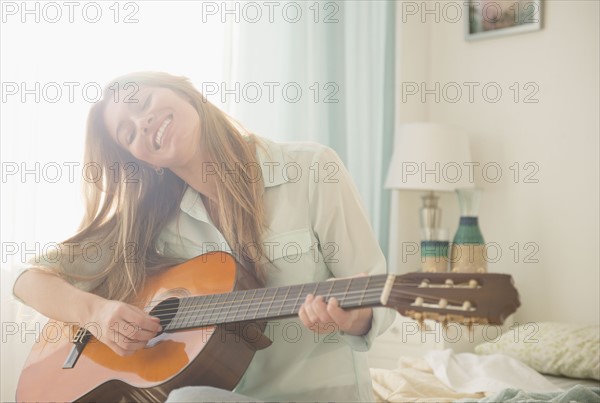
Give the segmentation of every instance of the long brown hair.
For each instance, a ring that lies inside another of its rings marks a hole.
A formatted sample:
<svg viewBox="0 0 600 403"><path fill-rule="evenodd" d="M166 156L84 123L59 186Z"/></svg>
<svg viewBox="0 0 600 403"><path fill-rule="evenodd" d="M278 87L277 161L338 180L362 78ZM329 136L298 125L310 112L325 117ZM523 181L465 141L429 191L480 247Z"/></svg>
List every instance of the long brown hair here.
<svg viewBox="0 0 600 403"><path fill-rule="evenodd" d="M254 257L263 257L262 236L265 229L265 215L262 198L264 186L262 180L242 180L257 177L247 169L257 166L254 147L255 139L251 134L243 133L239 125L205 98L186 78L158 72L140 72L119 77L105 87L102 100L92 106L88 117L84 161L84 166L94 168L101 180L83 181L86 212L77 234L64 242L79 245L92 241L101 246L102 253L110 253L114 257L102 272L92 277L85 277L72 272L60 274L77 279L101 279L100 283L92 292L107 298L126 301L132 300L143 285L148 270L157 269L177 263L179 259L162 256L154 246L163 227L178 214L180 201L188 184L167 169L159 176L149 164L138 160L117 145L107 132L103 117L106 103L114 94L115 85L122 89L128 82L133 89L137 86L167 87L190 101L197 111L200 119L201 145L210 161L219 161L212 165L216 175L217 207L208 210L212 220L221 232L239 260L263 282L265 277L263 260ZM250 245L255 249L250 256L243 250ZM82 248L72 248L73 254L82 254ZM233 170L238 177L230 175Z"/></svg>

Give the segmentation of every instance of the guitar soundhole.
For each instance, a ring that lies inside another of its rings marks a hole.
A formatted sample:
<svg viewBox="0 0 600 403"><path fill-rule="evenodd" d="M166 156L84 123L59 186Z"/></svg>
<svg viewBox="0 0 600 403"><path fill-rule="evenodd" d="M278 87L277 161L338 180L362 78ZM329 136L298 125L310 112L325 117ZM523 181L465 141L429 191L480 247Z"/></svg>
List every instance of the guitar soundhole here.
<svg viewBox="0 0 600 403"><path fill-rule="evenodd" d="M164 331L168 330L167 327L171 322L175 316L178 310L180 303L180 299L172 297L164 300L157 305L150 311L150 315L156 317L160 319L160 323Z"/></svg>

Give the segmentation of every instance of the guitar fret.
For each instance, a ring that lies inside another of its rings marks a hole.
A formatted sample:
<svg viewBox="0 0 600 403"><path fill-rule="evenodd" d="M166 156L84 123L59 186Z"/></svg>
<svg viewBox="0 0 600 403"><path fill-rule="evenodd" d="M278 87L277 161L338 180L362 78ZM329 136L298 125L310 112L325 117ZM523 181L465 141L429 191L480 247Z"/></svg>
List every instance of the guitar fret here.
<svg viewBox="0 0 600 403"><path fill-rule="evenodd" d="M338 300L338 304L342 305L341 304L341 300L343 297L345 293L345 288L348 281L347 279L339 279L341 280L337 280L333 281L334 285L333 286L330 294L330 298L334 297Z"/></svg>
<svg viewBox="0 0 600 403"><path fill-rule="evenodd" d="M212 319L212 317L216 309L216 302L217 304L219 294L211 294L211 297L208 303L208 311L210 311L206 313L206 320L203 324L208 325L213 324Z"/></svg>
<svg viewBox="0 0 600 403"><path fill-rule="evenodd" d="M231 310L237 294L236 293L232 293L227 295L226 300L226 305L228 305L228 308L226 313L225 313L224 317L221 317L219 321L220 323L224 323L228 321L228 317ZM233 301L230 301L230 298L233 298Z"/></svg>
<svg viewBox="0 0 600 403"><path fill-rule="evenodd" d="M223 300L222 300L220 305L218 314L216 319L216 323L223 323L224 316L225 318L227 314L227 313L230 309L231 306L230 301L231 298L235 298L235 294L233 293L228 293L226 294L222 294L223 296ZM224 308L228 308L226 313L225 311L224 313Z"/></svg>
<svg viewBox="0 0 600 403"><path fill-rule="evenodd" d="M244 302L248 293L248 289L244 291L239 294L243 294L243 295L240 302L237 307L237 309L233 316L232 320L238 320L239 311L244 304Z"/></svg>
<svg viewBox="0 0 600 403"><path fill-rule="evenodd" d="M199 320L202 316L198 304L199 300L198 297L192 297L190 298L186 298L187 302L184 310L183 311L185 319L184 323L184 327L188 328L197 326Z"/></svg>
<svg viewBox="0 0 600 403"><path fill-rule="evenodd" d="M198 296L196 302L199 303L197 310L199 312L195 321L197 325L198 325L202 324L204 319L206 315L206 311L207 309L205 305L207 304L208 296Z"/></svg>
<svg viewBox="0 0 600 403"><path fill-rule="evenodd" d="M335 285L336 281L334 280L335 281L331 281L331 286L326 296L325 297L325 301L327 304L327 302L331 297L332 291Z"/></svg>
<svg viewBox="0 0 600 403"><path fill-rule="evenodd" d="M220 299L225 298L226 298L226 294L218 294L218 295L215 308L213 312L213 314L211 314L211 324L216 324L218 321L219 316L223 308L223 303L225 302ZM213 317L214 314L216 314L214 318Z"/></svg>
<svg viewBox="0 0 600 403"><path fill-rule="evenodd" d="M182 308L184 304L181 304L180 309L182 309L182 315L188 322L186 326L196 327L199 326L203 317L203 306L208 296L194 296L196 297L191 297L181 298L187 300L185 304L186 308ZM184 324L182 321L182 327ZM189 308L192 307L192 309Z"/></svg>
<svg viewBox="0 0 600 403"><path fill-rule="evenodd" d="M208 309L210 308L209 301L209 299L213 296L211 295L204 295L201 297L200 310L201 313L202 314L198 315L198 319L195 323L199 326L204 326L207 314Z"/></svg>
<svg viewBox="0 0 600 403"><path fill-rule="evenodd" d="M268 317L270 316L269 313L271 309L276 298L277 293L278 289L279 288L275 288L275 292L265 313L266 317Z"/></svg>
<svg viewBox="0 0 600 403"><path fill-rule="evenodd" d="M185 307L183 311L183 315L185 319L184 324L185 327L193 327L197 326L198 321L201 316L198 304L199 300L198 297L192 297L190 298L186 298L187 300Z"/></svg>
<svg viewBox="0 0 600 403"><path fill-rule="evenodd" d="M345 301L346 303L346 298L348 294L349 289L350 290L353 279L354 278L350 278L348 282L348 284L344 293L342 297L342 301L340 302L340 306L346 306Z"/></svg>
<svg viewBox="0 0 600 403"><path fill-rule="evenodd" d="M364 299L365 295L369 285L370 277L367 277L367 280L362 294L358 305L361 306L362 306Z"/></svg>
<svg viewBox="0 0 600 403"><path fill-rule="evenodd" d="M258 316L259 311L261 306L262 306L263 301L268 289L264 289L264 292L258 304L257 309L256 311L253 319L256 319Z"/></svg>
<svg viewBox="0 0 600 403"><path fill-rule="evenodd" d="M248 315L250 308L251 305L256 295L258 289L254 289L253 292L253 294L251 298L249 303L247 304L247 308L245 313L243 317L244 317L244 320L248 319Z"/></svg>
<svg viewBox="0 0 600 403"><path fill-rule="evenodd" d="M155 316L159 317L162 322L168 319L168 325L163 329L164 331L168 330L177 329L178 327L177 323L180 321L180 310L179 306L177 310L172 317L168 309L155 307Z"/></svg>
<svg viewBox="0 0 600 403"><path fill-rule="evenodd" d="M188 298L183 298L179 300L179 305L177 308L177 312L175 313L175 317L173 321L173 325L178 327L179 328L184 327L185 325L185 321L187 318L186 312L187 310L187 306L190 302Z"/></svg>
<svg viewBox="0 0 600 403"><path fill-rule="evenodd" d="M206 312L208 308L205 306L207 303L210 296L211 295L205 295L201 296L195 297L196 302L198 306L197 310L198 312L197 319L196 317L195 322L196 326L201 326L203 323L206 316Z"/></svg>
<svg viewBox="0 0 600 403"><path fill-rule="evenodd" d="M205 295L203 296L198 296L193 298L192 301L195 307L194 310L193 320L194 326L200 326L203 322L205 318L208 307L206 307L209 296ZM212 299L212 294L210 296Z"/></svg>
<svg viewBox="0 0 600 403"><path fill-rule="evenodd" d="M281 303L280 308L278 312L277 316L280 316L283 308L287 300L291 287L292 286L288 286L287 289L287 291Z"/></svg>
<svg viewBox="0 0 600 403"><path fill-rule="evenodd" d="M180 301L174 316L173 315L173 319L171 319L171 323L169 323L169 327L173 327L173 328L177 329L182 326L183 326L183 321L185 318L185 316L183 316L183 305L187 302L185 301ZM168 317L170 312L167 311L166 316Z"/></svg>
<svg viewBox="0 0 600 403"><path fill-rule="evenodd" d="M292 307L292 311L289 313L294 314L298 313L299 309L299 307L298 303L301 297L304 290L305 284L302 284L301 288L297 297L296 301Z"/></svg>

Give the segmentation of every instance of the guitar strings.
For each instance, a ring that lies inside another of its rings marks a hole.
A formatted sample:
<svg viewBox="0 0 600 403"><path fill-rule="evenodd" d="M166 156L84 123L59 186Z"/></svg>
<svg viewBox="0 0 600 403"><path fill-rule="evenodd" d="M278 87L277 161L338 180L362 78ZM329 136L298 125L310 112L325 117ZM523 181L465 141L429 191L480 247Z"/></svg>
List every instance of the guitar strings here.
<svg viewBox="0 0 600 403"><path fill-rule="evenodd" d="M238 296L243 294L242 299L245 300L248 293L264 290L262 298L271 291L275 290L274 297L279 291L287 288L284 285L283 287L271 288L266 288L243 290L238 290L226 293L207 294L203 295L191 296L180 298L178 299L183 301L183 300L199 298L220 297L224 295L234 295ZM154 304L158 304L165 301L167 299L155 299L146 302L146 306L145 309L151 309ZM414 283L400 283L396 282L393 287L397 287L399 286L404 288L411 287L416 287L420 284ZM384 286L385 282L385 279L381 284L377 281L366 284L369 288ZM291 289L300 287L302 285L292 285L288 287L288 293L291 292ZM320 285L327 284L324 282L320 283L313 283L305 284L304 286ZM238 301L236 300L231 301L226 300L215 303L218 304L223 304ZM363 292L363 290L352 290L347 293L356 292ZM385 276L387 279L387 275L379 275L375 276L371 276L370 278ZM394 288L390 291L393 295L397 291ZM206 306L209 306L215 302L211 302ZM363 280L363 278L353 279L356 280ZM344 280L336 280L336 283ZM450 286L447 290L452 289ZM256 298L255 294L252 298Z"/></svg>
<svg viewBox="0 0 600 403"><path fill-rule="evenodd" d="M214 310L228 306L234 307L241 306L248 306L249 309L253 307L271 303L271 306L277 303L284 302L283 304L292 303L297 306L299 302L303 304L306 297L310 292L305 291L301 294L291 297L281 296L276 296L265 297L266 293L259 297L255 295L249 300L246 300L246 295L240 299L230 300L218 301L221 297L228 294L213 294L206 296L199 296L203 301L192 305L185 305L181 304L177 307L169 307L161 309L157 309L152 313L159 312L160 314L173 312L180 310L184 313L197 309L204 310ZM380 295L381 289L377 290L361 290L345 292L334 292L328 293L327 298L336 297L343 304L359 301L362 294L366 298L370 298L374 295ZM216 301L206 302L205 300L212 296ZM184 300L184 303L188 301L199 297L189 297ZM355 297L352 294L360 294Z"/></svg>
<svg viewBox="0 0 600 403"><path fill-rule="evenodd" d="M242 315L244 320L253 319L257 319L260 314L266 314L267 316L273 307L279 308L278 314L273 316L281 316L283 312L288 312L289 308L292 308L291 314L297 313L299 306L297 302L288 301L285 297L284 299L276 298L264 299L265 292L261 301L254 301L249 304L244 304L244 300L226 301L218 301L207 304L199 304L184 307L174 319L174 321L180 322L183 326L187 325L190 319L198 319L199 314L204 313L201 322L207 321L206 325L211 324L218 324L219 321L229 321L230 317L235 318L239 315L241 306L247 306L246 312ZM351 294L362 294L359 296L351 296L342 301L349 304L362 300L367 300L365 304L379 302L379 298L381 293L381 289L373 289L369 290L358 290L345 293L346 295ZM418 293L399 290L400 291L393 290L392 294L396 296L409 296L414 297L423 295ZM163 315L169 311L177 313L178 308L163 309L158 316ZM226 303L229 308L223 317L223 311ZM226 294L212 294L213 298L216 295L217 299L221 296ZM340 295L339 293L331 293L329 297ZM260 307L265 304L269 304L269 307ZM247 315L255 315L251 319ZM375 301L370 299L376 297ZM238 308L233 312L231 311L235 308ZM239 318L236 320L240 321L243 319ZM280 301L284 303L279 305ZM216 313L216 317L213 321L213 319Z"/></svg>
<svg viewBox="0 0 600 403"><path fill-rule="evenodd" d="M335 286L345 285L347 283L353 287L358 287L366 285L371 288L375 284L379 284L379 280L383 280L381 284L385 284L388 276L387 274L382 274L366 277L361 277L342 279L336 279L332 281L317 282L304 284L295 284L287 286L273 287L242 290L237 290L229 292L221 293L200 295L196 296L184 297L185 298L208 297L216 295L239 295L251 292L260 291L267 291L265 292L287 289L291 291L293 289L307 289L311 287L318 289L325 285L333 284L333 287L329 286L329 289L335 288ZM147 301L147 308L150 304L164 302L164 298Z"/></svg>
<svg viewBox="0 0 600 403"><path fill-rule="evenodd" d="M246 299L248 291L254 291L256 290L246 290L239 293L244 294L241 299L229 300L227 296L224 301L219 301L220 298L232 294L212 294L183 298L179 300L184 302L177 305L179 306L161 308L154 310L153 313L162 314L176 312L185 313L199 309L205 311L212 309L211 314L214 314L216 309L221 309L218 314L222 313L222 309L227 306L230 307L229 312L234 308L240 306L246 306L261 305L271 303L271 306L284 301L284 306L289 305L288 302L291 298L286 293L286 296L278 296L274 295L266 297L267 292L263 292L263 296L257 297L255 292L253 296L247 301ZM366 298L370 298L381 293L383 284L372 284L371 289L365 290L354 290L346 292L335 291L328 293L327 298L335 297L341 300L342 304L352 303L360 299L354 298L352 294L360 294ZM391 295L402 295L416 297L430 297L422 293L414 292L407 290L392 290ZM296 300L302 299L302 303L309 292L305 292L297 296ZM184 305L188 300L201 299L198 303L190 305ZM215 299L216 296L216 301L205 301L208 299ZM452 299L448 302L460 302ZM299 304L294 301L294 305ZM270 310L269 306L266 310ZM238 303L243 305L236 305Z"/></svg>
<svg viewBox="0 0 600 403"><path fill-rule="evenodd" d="M275 298L272 297L265 299L263 294L259 299L254 295L250 302L244 299L231 301L212 301L208 303L203 303L157 310L154 312L159 312L159 316L167 314L179 312L178 318L189 318L189 314L196 316L201 313L205 313L206 317L211 318L217 314L217 316L223 315L223 308L230 307L225 314L228 318L231 314L239 315L241 307L247 307L244 316L251 314L258 315L262 310L266 313L278 307L280 312L288 312L283 309L293 307L296 311L303 302L306 296L309 292L291 298L282 296ZM361 299L369 300L375 296L379 297L381 290L364 290L350 291L345 293L335 292L331 292L328 297L336 297L344 304L349 304L360 301ZM213 294L212 297L217 296L217 300L222 296L227 294ZM361 294L354 296L352 294ZM234 312L231 311L236 308Z"/></svg>
<svg viewBox="0 0 600 403"><path fill-rule="evenodd" d="M202 300L202 305L210 306L214 304L218 305L238 301L238 300L229 301L227 296L233 296L233 298L240 296L244 302L249 293L254 293L249 302L253 302L257 298L256 294L262 291L262 295L258 299L264 299L270 292L274 292L273 295L269 296L267 301L276 296L281 297L284 295L278 295L280 290L285 290L287 287L286 296L290 294L294 295L298 291L304 294L324 292L320 289L324 285L328 285L326 293L330 293L334 291L341 292L339 289L348 284L345 288L349 289L350 285L354 288L364 286L360 284L351 284L351 281L340 280L338 281L332 281L329 287L329 282L312 283L301 285L293 285L286 287L255 289L243 290L226 293L211 294L187 297L181 298L182 301L188 300L212 298L216 297L218 299L226 295L226 300L222 301L211 301L207 304ZM365 282L368 288L384 286L385 280L381 282L377 281ZM367 288L364 289L347 291L348 293L355 292L364 292ZM161 302L165 300L153 300L148 303ZM363 278L353 279L356 283ZM312 289L314 291L308 292ZM148 304L146 308L150 307ZM336 285L338 289L336 291Z"/></svg>
<svg viewBox="0 0 600 403"><path fill-rule="evenodd" d="M226 295L235 295L247 294L248 292L264 290L264 296L270 291L276 290L274 296L280 290L287 289L289 293L292 288L296 288L316 285L321 286L330 282L321 282L319 283L312 283L301 285L291 285L287 287L286 286L278 287L243 290L238 290L230 292L224 293L208 294L181 298L181 299L192 298L217 296ZM335 284L341 284L349 280L353 280L356 282L365 282L366 279L371 279L375 278L376 280L371 282L367 282L366 285L370 287L383 285L387 279L387 274L383 274L363 278L343 279L338 279L330 283ZM397 278L394 286L410 287L415 287L419 284L415 283L399 282ZM147 301L146 308L150 308L153 304L162 302L166 299L159 299ZM380 284L378 280L382 280L384 281ZM332 287L329 287L330 290L336 286ZM226 303L230 301L222 301ZM358 286L362 286L359 283Z"/></svg>
<svg viewBox="0 0 600 403"><path fill-rule="evenodd" d="M260 305L253 308L252 313L256 313L256 308L260 311L260 306L269 303L272 305L266 307L267 313L273 305L278 306L280 302L285 301L283 307L288 306L289 297L279 297L275 298L275 295L265 298L267 292L263 292L263 295L259 298L256 297L256 291L250 301L246 301L247 293L246 291L241 300L228 300L226 296L225 301L219 301L220 298L228 294L210 294L205 296L189 297L182 300L184 301L199 298L203 298L200 303L189 305L180 304L176 307L168 308L159 308L153 312L160 314L166 314L180 311L181 316L190 312L197 313L198 309L202 311L212 310L209 315L222 314L222 310L225 306L229 306L228 315L233 308L238 308L242 305L235 305L238 303L248 306L247 312L256 305ZM373 290L355 290L340 294L340 292L330 292L328 298L335 297L341 300L342 304L351 303L356 302L360 298L353 298L352 294L360 294L367 298L371 298L375 295L379 295L381 291L380 289ZM417 297L423 295L419 293L404 291L400 291L401 294ZM211 297L217 301L211 301L207 303L206 299ZM398 291L392 290L392 295L398 295ZM381 284L374 284L373 287L381 288ZM304 294L299 297L305 297L308 293ZM299 304L295 301L294 306ZM220 308L219 313L215 311Z"/></svg>

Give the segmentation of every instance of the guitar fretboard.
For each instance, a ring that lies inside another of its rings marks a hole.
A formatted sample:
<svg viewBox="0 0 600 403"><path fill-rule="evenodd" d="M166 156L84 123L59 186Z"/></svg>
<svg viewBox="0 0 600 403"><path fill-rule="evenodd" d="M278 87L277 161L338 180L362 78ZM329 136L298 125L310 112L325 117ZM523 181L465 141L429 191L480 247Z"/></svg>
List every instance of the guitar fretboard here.
<svg viewBox="0 0 600 403"><path fill-rule="evenodd" d="M173 317L164 330L168 331L253 320L281 318L295 316L309 294L323 296L327 302L330 298L336 298L341 308L347 309L379 305L381 297L387 278L386 274L367 277L360 277L297 285L239 291L228 293L181 298L178 305L159 307L152 314L160 318Z"/></svg>

